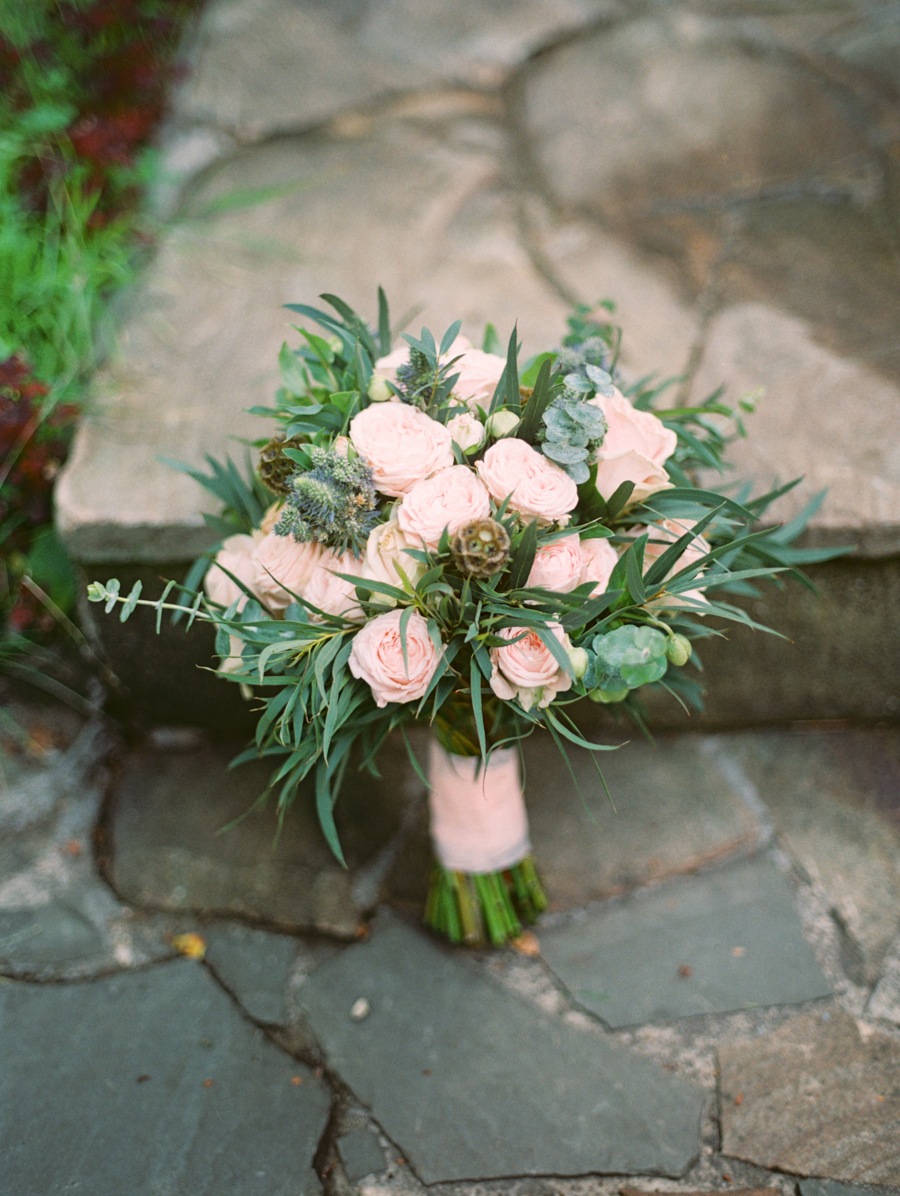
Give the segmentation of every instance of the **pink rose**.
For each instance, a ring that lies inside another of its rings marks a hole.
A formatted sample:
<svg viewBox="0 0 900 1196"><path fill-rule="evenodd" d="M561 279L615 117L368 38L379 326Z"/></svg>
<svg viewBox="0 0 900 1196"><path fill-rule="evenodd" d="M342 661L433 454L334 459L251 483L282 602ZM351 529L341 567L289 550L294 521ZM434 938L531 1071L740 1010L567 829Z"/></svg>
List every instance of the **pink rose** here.
<svg viewBox="0 0 900 1196"><path fill-rule="evenodd" d="M375 361L373 369L373 376L385 379L395 384L397 383L397 368L407 363L410 355L410 347L405 343L394 350L390 354Z"/></svg>
<svg viewBox="0 0 900 1196"><path fill-rule="evenodd" d="M528 710L536 704L540 708L547 707L557 694L571 689L572 679L568 671L563 669L535 631L528 631L524 628L507 628L499 631L498 636L506 640L512 640L526 632L522 640L489 650L493 666L490 687L501 700L518 699L524 710ZM558 624L547 624L548 630L554 634L568 654L571 649L571 642Z"/></svg>
<svg viewBox="0 0 900 1196"><path fill-rule="evenodd" d="M611 397L597 396L588 403L601 409L607 422L607 430L602 443L601 452L606 455L616 455L631 451L636 452L657 465L662 465L673 452L677 444L676 434L665 426L655 413L637 410L631 402L616 390Z"/></svg>
<svg viewBox="0 0 900 1196"><path fill-rule="evenodd" d="M428 478L416 483L403 499L397 514L399 527L412 542L421 541L428 550L435 550L445 528L453 535L460 528L476 520L490 518L490 497L485 486L467 465L455 465L439 471Z"/></svg>
<svg viewBox="0 0 900 1196"><path fill-rule="evenodd" d="M588 402L602 410L607 422L607 430L595 459L597 463L597 490L607 500L625 480L636 485L627 505L634 505L662 489L672 487L663 465L676 447L677 437L655 414L635 409L617 390L612 397L598 396Z"/></svg>
<svg viewBox="0 0 900 1196"><path fill-rule="evenodd" d="M401 610L393 610L369 620L354 637L348 664L352 674L368 683L378 706L383 707L389 702L407 703L423 696L440 662L440 657L429 634L427 620L415 610L410 616L405 630L406 652L406 665L400 631Z"/></svg>
<svg viewBox="0 0 900 1196"><path fill-rule="evenodd" d="M473 412L479 407L487 411L506 364L505 358L473 348L465 337L458 337L451 346L444 360L449 360L461 354L460 359L450 366L448 372L449 376L459 375L452 392L454 396L463 401Z"/></svg>
<svg viewBox="0 0 900 1196"><path fill-rule="evenodd" d="M351 574L362 578L364 564L349 551L339 555L327 548L322 549L318 564L306 586L302 596L309 603L326 613L355 621L364 619L364 615L356 596L356 584L339 577L335 573Z"/></svg>
<svg viewBox="0 0 900 1196"><path fill-rule="evenodd" d="M323 551L319 544L312 541L304 543L299 542L290 535L279 535L272 530L258 543L254 556L254 589L268 608L275 613L283 611L294 599L292 595L304 596L304 589L317 567Z"/></svg>
<svg viewBox="0 0 900 1196"><path fill-rule="evenodd" d="M521 514L555 522L576 507L578 498L576 485L565 472L520 438L505 438L492 445L476 465L477 472L498 504L511 495L509 507Z"/></svg>
<svg viewBox="0 0 900 1196"><path fill-rule="evenodd" d="M223 543L204 578L204 589L209 600L227 609L238 599L242 608L246 600L246 594L222 569L226 569L256 594L255 570L253 557L257 544L262 537L257 532L252 535L239 534L228 537Z"/></svg>
<svg viewBox="0 0 900 1196"><path fill-rule="evenodd" d="M447 428L417 409L401 403L380 403L366 408L351 420L349 428L351 443L373 468L376 488L383 493L396 497L405 494L419 481L437 470L453 465L452 438Z"/></svg>
<svg viewBox="0 0 900 1196"><path fill-rule="evenodd" d="M646 526L638 526L632 529L632 534L638 536L649 532L649 538L644 551L645 571L653 561L657 560L676 540L694 528L695 521L671 518ZM663 595L646 603L649 609L673 609L681 606L690 607L695 602L705 603L707 599L699 588L672 595ZM691 541L671 570L666 574L666 579L699 561L710 551L710 546L701 533Z"/></svg>
<svg viewBox="0 0 900 1196"><path fill-rule="evenodd" d="M409 581L414 585L425 570L425 565L408 554L407 548L422 548L418 539L410 539L404 534L395 518L377 525L368 536L363 564L363 577L402 589L402 580L397 570L397 564L401 568ZM372 591L371 601L384 606L393 606L397 603L392 597Z"/></svg>
<svg viewBox="0 0 900 1196"><path fill-rule="evenodd" d="M440 359L442 365L456 357L461 358L449 367L449 376L459 375L452 391L458 399L464 402L474 411L479 405L486 410L489 406L495 390L506 364L505 358L473 348L470 339L459 335ZM397 384L397 368L409 361L410 349L405 343L385 357L375 361L373 375Z"/></svg>
<svg viewBox="0 0 900 1196"><path fill-rule="evenodd" d="M582 580L596 582L595 587L591 592L591 597L604 593L608 586L611 574L618 560L618 554L606 538L592 538L581 540L580 545L584 570Z"/></svg>
<svg viewBox="0 0 900 1196"><path fill-rule="evenodd" d="M449 419L446 426L451 435L453 440L463 452L469 452L481 446L485 438L485 428L475 415L468 412L463 412Z"/></svg>
<svg viewBox="0 0 900 1196"><path fill-rule="evenodd" d="M579 537L574 533L538 547L527 582L528 586L560 592L571 592L583 579L584 561Z"/></svg>
<svg viewBox="0 0 900 1196"><path fill-rule="evenodd" d="M283 512L284 500L280 498L269 506L264 515L259 529L264 536L273 530Z"/></svg>

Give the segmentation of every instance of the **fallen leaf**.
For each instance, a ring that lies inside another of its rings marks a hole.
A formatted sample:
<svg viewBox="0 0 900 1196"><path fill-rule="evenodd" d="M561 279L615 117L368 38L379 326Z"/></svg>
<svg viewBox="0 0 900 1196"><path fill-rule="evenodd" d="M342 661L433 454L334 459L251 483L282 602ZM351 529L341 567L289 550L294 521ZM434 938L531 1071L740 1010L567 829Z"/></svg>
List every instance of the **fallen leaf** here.
<svg viewBox="0 0 900 1196"><path fill-rule="evenodd" d="M678 967L678 975L682 978L689 978L692 974L692 969L689 965L683 964Z"/></svg>
<svg viewBox="0 0 900 1196"><path fill-rule="evenodd" d="M209 1088L213 1086L213 1079L207 1079L203 1081L203 1087Z"/></svg>
<svg viewBox="0 0 900 1196"><path fill-rule="evenodd" d="M65 854L75 858L79 857L83 851L83 846L77 839L68 839L61 850Z"/></svg>
<svg viewBox="0 0 900 1196"><path fill-rule="evenodd" d="M511 945L516 951L525 956L531 958L537 958L540 954L540 947L539 942L535 934L530 931L524 931L521 935L511 940Z"/></svg>
<svg viewBox="0 0 900 1196"><path fill-rule="evenodd" d="M206 941L196 933L190 932L171 937L171 944L179 953L189 958L201 959L205 956Z"/></svg>

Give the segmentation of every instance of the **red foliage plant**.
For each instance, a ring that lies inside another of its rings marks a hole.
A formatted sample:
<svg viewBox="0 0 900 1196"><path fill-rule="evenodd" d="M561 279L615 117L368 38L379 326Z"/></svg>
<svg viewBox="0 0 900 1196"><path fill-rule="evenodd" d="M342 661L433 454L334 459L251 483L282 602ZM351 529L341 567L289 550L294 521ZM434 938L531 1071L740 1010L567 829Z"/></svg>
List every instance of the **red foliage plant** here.
<svg viewBox="0 0 900 1196"><path fill-rule="evenodd" d="M76 113L53 147L48 145L22 166L19 185L24 203L39 210L46 205L50 180L67 172L75 161L87 169L86 184L99 195L96 223L103 223L133 204L139 192L133 181L123 181L114 168L134 168L137 151L147 144L164 111L167 92L179 73L171 52L188 15L200 6L203 0L95 0L92 4L59 3L41 35L25 48L15 47L0 35L0 88L14 109L24 109L32 102L23 67L27 59L47 70L63 68L71 79L71 89L66 98L76 106Z"/></svg>

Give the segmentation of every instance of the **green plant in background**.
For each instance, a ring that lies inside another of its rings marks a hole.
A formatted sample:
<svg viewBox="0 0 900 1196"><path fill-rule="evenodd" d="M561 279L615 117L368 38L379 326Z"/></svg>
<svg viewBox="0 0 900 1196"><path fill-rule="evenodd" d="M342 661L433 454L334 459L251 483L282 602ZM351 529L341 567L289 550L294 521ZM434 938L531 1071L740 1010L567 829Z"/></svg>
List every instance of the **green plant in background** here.
<svg viewBox="0 0 900 1196"><path fill-rule="evenodd" d="M0 636L7 645L23 634L39 635L56 627L76 597L73 571L51 525L52 483L65 458L87 381L108 350L113 324L110 301L130 280L147 236L139 215L139 202L152 168L146 145L163 112L166 90L173 73L173 51L186 18L199 0L15 0L4 7L0 28Z"/></svg>

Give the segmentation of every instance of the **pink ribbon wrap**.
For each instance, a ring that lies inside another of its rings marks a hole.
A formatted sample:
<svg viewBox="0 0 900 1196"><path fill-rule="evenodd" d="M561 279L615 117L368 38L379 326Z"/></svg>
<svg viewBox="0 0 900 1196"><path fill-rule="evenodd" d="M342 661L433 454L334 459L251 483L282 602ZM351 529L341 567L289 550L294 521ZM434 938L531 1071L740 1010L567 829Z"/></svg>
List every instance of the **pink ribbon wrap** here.
<svg viewBox="0 0 900 1196"><path fill-rule="evenodd" d="M518 752L514 748L495 751L486 766L478 758L448 754L437 742L431 741L429 754L431 834L436 858L447 870L474 873L501 871L518 863L531 852L527 818L519 772Z"/></svg>

